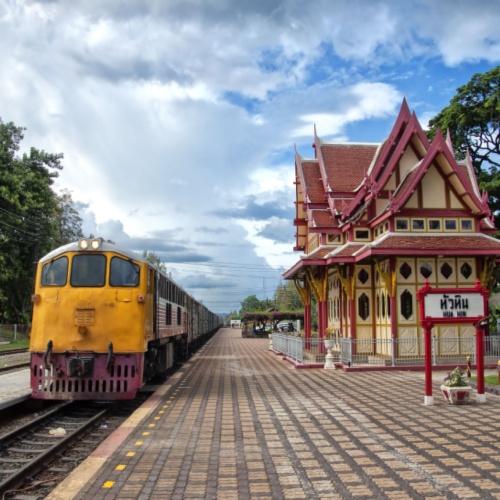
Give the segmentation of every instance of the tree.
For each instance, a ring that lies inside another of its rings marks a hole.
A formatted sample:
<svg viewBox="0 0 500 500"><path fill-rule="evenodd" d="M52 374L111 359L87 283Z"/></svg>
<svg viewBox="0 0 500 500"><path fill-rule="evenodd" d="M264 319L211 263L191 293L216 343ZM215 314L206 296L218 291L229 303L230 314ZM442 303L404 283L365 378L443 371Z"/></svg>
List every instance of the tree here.
<svg viewBox="0 0 500 500"><path fill-rule="evenodd" d="M457 159L463 159L469 150L481 188L489 192L491 210L496 216L497 228L499 223L500 199L500 65L487 72L475 74L468 83L458 88L456 93L448 105L429 122L429 135L432 139L439 128L443 131L449 130Z"/></svg>
<svg viewBox="0 0 500 500"><path fill-rule="evenodd" d="M61 162L63 155L50 153L32 147L29 152L20 156L19 151L24 129L10 122L5 124L0 118L0 322L27 322L30 316L31 308L30 298L33 284L34 265L38 258L80 230L78 220L68 207L72 204L69 193L58 196L52 189L53 182L62 168Z"/></svg>
<svg viewBox="0 0 500 500"><path fill-rule="evenodd" d="M56 195L57 207L56 206L58 224L57 231L57 244L58 246L75 241L83 237L82 228L82 219L75 207L70 192L64 189L60 195Z"/></svg>
<svg viewBox="0 0 500 500"><path fill-rule="evenodd" d="M277 311L294 311L301 310L303 307L301 300L296 289L295 284L291 281L286 281L286 282L279 284L275 292L274 297L275 307Z"/></svg>
<svg viewBox="0 0 500 500"><path fill-rule="evenodd" d="M144 250L142 256L146 261L153 265L158 271L163 273L164 274L168 273L167 272L167 268L164 262L162 262L159 256L154 252L146 250Z"/></svg>

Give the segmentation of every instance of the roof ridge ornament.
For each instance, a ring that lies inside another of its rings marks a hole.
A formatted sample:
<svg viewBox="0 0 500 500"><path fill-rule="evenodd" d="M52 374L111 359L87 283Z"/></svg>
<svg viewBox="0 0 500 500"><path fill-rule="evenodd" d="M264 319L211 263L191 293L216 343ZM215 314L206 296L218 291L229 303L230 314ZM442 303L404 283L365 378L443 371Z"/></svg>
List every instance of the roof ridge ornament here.
<svg viewBox="0 0 500 500"><path fill-rule="evenodd" d="M451 129L447 128L445 141L454 159L456 159L456 158L453 146L450 130Z"/></svg>

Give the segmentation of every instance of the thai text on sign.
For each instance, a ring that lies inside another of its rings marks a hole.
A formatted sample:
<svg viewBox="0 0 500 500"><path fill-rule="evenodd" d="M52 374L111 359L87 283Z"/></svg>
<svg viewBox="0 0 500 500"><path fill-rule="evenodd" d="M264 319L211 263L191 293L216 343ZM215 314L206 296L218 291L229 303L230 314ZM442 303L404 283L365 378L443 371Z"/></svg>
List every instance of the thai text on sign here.
<svg viewBox="0 0 500 500"><path fill-rule="evenodd" d="M459 293L455 294L451 293L433 293L425 296L425 313L426 317L435 318L458 318L479 317L484 315L484 301L483 296L479 293Z"/></svg>

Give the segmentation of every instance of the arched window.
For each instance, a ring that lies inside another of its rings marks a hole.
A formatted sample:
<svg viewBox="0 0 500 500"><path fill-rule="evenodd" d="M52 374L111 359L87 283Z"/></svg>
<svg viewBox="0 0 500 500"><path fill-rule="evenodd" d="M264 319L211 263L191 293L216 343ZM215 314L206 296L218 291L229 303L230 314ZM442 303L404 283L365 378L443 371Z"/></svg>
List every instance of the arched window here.
<svg viewBox="0 0 500 500"><path fill-rule="evenodd" d="M358 313L360 317L364 320L366 320L369 316L369 300L368 296L364 293L363 293L359 296L358 301Z"/></svg>
<svg viewBox="0 0 500 500"><path fill-rule="evenodd" d="M399 270L401 275L406 279L408 279L412 273L412 270L410 265L406 262L404 262L400 267L400 269Z"/></svg>
<svg viewBox="0 0 500 500"><path fill-rule="evenodd" d="M406 288L402 294L401 293L400 300L400 307L402 316L407 320L412 316L413 312L413 298L411 293Z"/></svg>

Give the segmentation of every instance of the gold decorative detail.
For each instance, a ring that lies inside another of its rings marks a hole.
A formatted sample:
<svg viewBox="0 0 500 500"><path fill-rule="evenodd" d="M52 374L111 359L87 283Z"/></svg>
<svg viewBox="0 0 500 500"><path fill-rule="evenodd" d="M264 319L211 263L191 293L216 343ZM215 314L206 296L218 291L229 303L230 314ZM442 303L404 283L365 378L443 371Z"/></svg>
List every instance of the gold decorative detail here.
<svg viewBox="0 0 500 500"><path fill-rule="evenodd" d="M304 306L306 306L310 305L311 301L311 292L306 279L305 281L304 279L304 286L302 285L298 279L294 279L294 283L300 298Z"/></svg>
<svg viewBox="0 0 500 500"><path fill-rule="evenodd" d="M385 289L390 297L394 297L396 289L396 280L397 276L395 271L383 270L378 261L375 261L375 265L381 281Z"/></svg>
<svg viewBox="0 0 500 500"><path fill-rule="evenodd" d="M354 272L350 277L343 277L339 272L339 277L342 287L348 298L353 299L355 294L356 286L356 280Z"/></svg>
<svg viewBox="0 0 500 500"><path fill-rule="evenodd" d="M496 264L494 256L489 258L485 258L483 268L480 274L480 281L483 287L490 289L494 287L495 281L494 272Z"/></svg>
<svg viewBox="0 0 500 500"><path fill-rule="evenodd" d="M320 268L317 276L314 275L310 268L306 268L306 274L309 285L315 296L318 301L327 301L328 283L328 274L324 268Z"/></svg>

